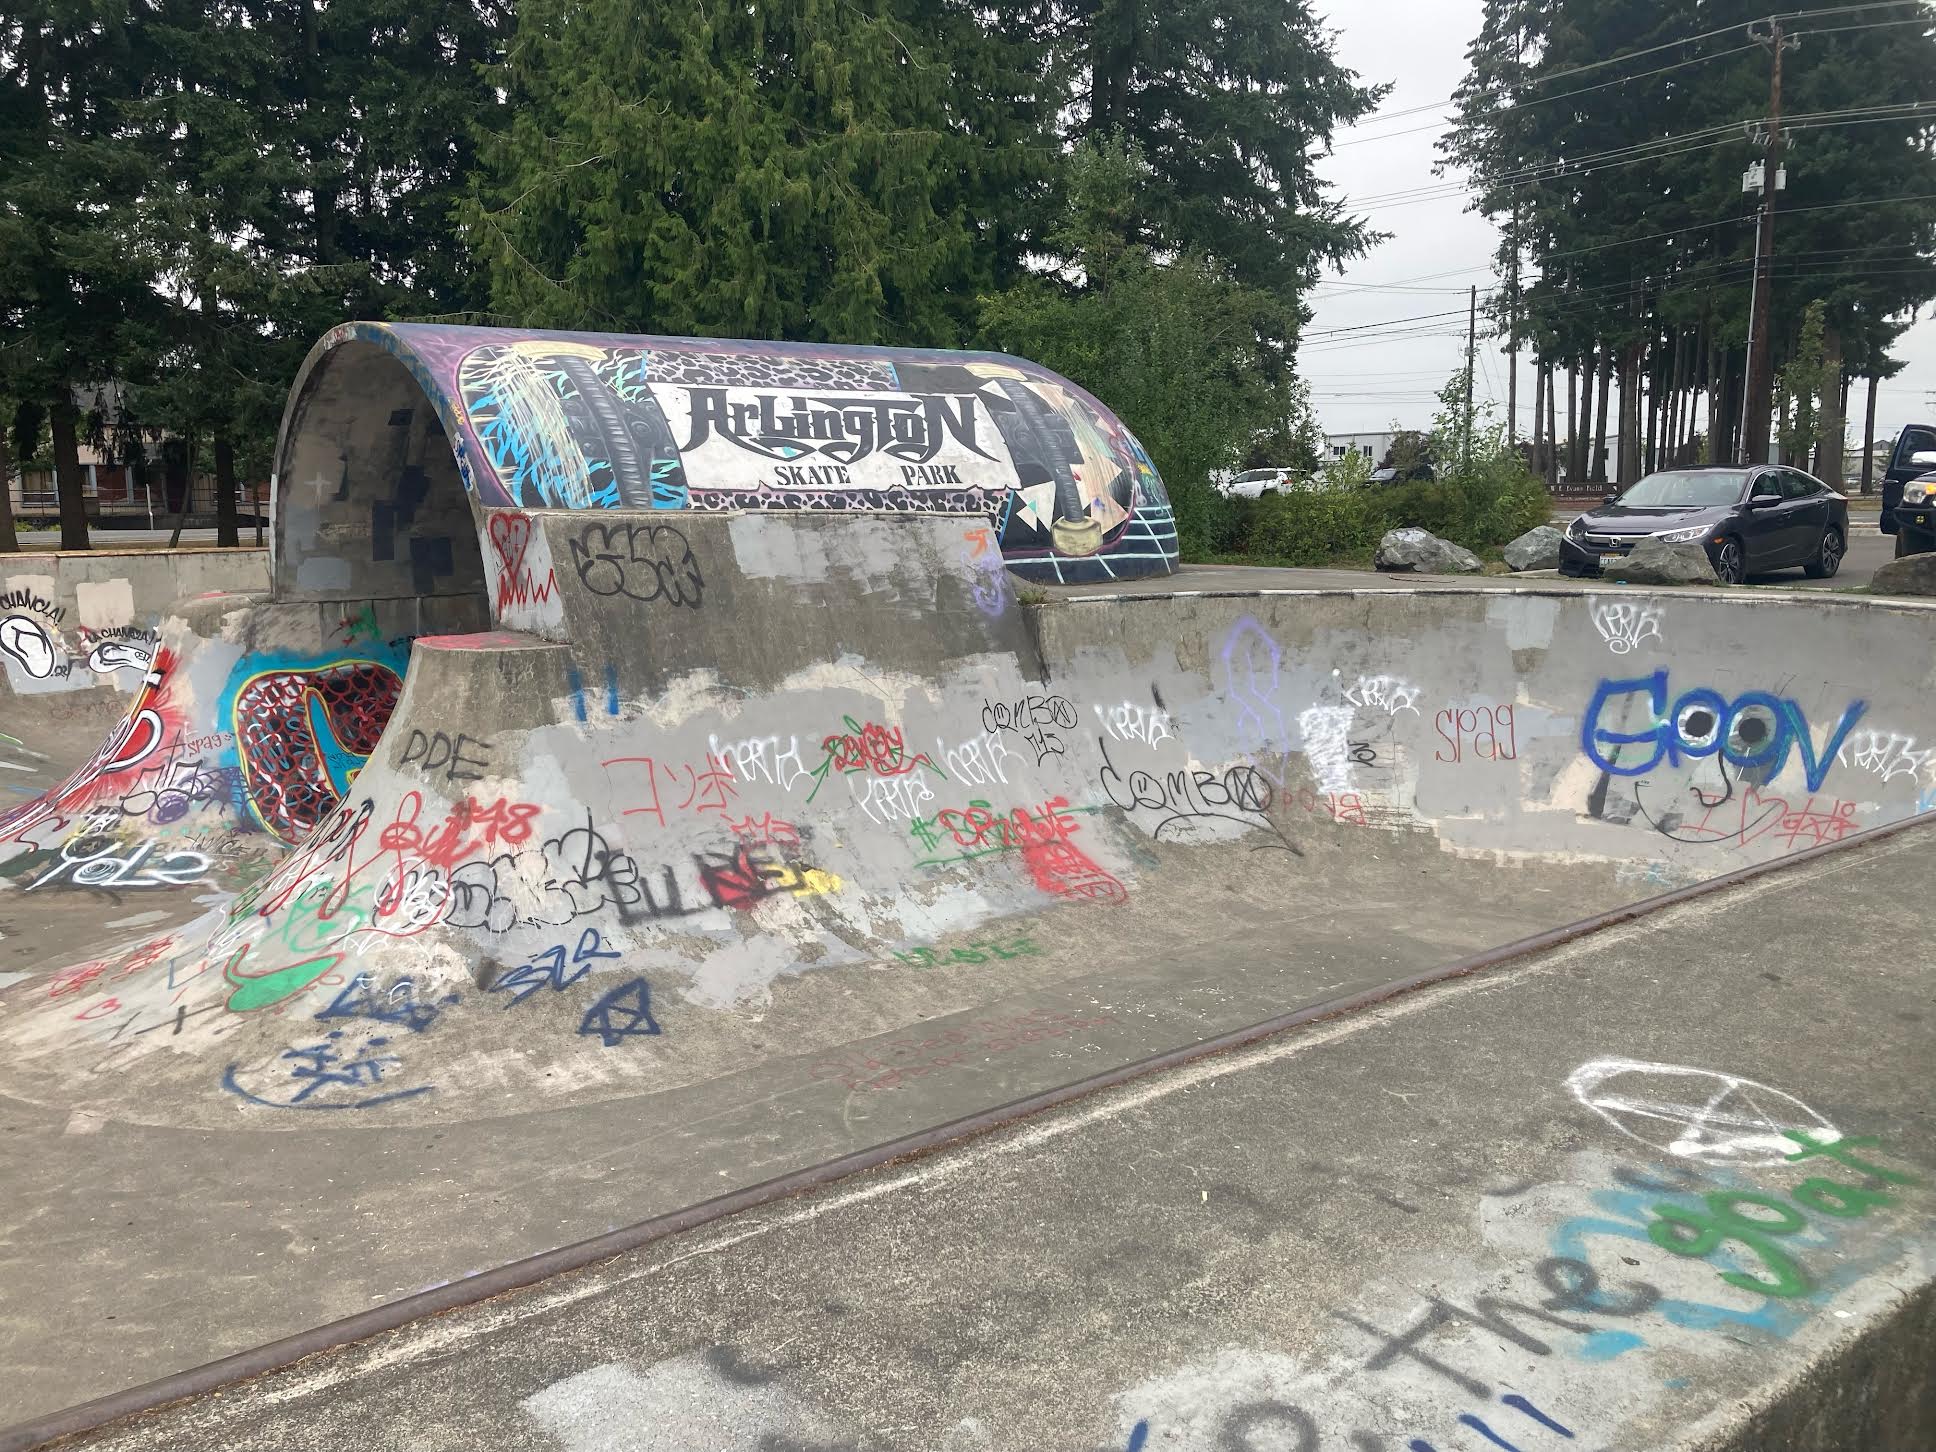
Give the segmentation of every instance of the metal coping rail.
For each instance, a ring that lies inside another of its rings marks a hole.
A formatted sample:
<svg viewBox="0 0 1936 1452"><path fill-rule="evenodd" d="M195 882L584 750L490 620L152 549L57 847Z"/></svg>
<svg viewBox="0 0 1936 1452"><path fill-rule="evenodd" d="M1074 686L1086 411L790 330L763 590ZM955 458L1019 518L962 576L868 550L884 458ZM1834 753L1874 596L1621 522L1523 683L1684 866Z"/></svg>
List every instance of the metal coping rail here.
<svg viewBox="0 0 1936 1452"><path fill-rule="evenodd" d="M0 1452L25 1452L285 1368L301 1359L393 1331L420 1319L451 1312L635 1251L659 1241L906 1159L921 1156L1133 1081L1461 977L1492 969L1758 878L1875 843L1936 819L1934 810L1727 873L1513 941L1401 979L1269 1018L779 1176L680 1209L525 1258L64 1409L0 1429Z"/></svg>

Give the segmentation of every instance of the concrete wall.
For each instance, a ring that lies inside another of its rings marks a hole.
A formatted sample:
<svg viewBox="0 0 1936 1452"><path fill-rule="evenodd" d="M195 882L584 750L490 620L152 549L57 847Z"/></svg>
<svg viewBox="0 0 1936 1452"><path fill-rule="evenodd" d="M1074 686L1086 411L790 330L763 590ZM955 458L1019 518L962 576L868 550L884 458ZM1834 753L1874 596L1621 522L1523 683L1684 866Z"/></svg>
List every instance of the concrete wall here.
<svg viewBox="0 0 1936 1452"><path fill-rule="evenodd" d="M114 1030L56 1002L13 1027L23 1055L113 1034L120 1054L143 1055L124 1023L175 1012L183 979L232 1059L275 1078L290 1030L258 1009L307 1019L359 980L442 996L523 984L633 997L635 1026L651 992L700 1011L681 1039L634 1056L661 1076L696 1077L744 1060L745 1024L806 978L866 1009L829 1022L824 998L786 1020L796 1046L915 1023L935 1007L919 993L879 994L869 967L915 946L1039 935L1098 963L1133 962L1159 934L1187 943L1209 931L1269 930L1291 896L1391 870L1442 878L1448 856L1586 874L1546 883L1554 922L1576 915L1582 887L1613 879L1629 899L1901 818L1931 805L1929 607L1859 601L1446 590L1087 601L1023 612L974 522L944 518L582 516L486 512L497 614L525 629L446 636L394 612L438 606L459 632L482 625L481 601L373 602L376 640L423 634L399 700L390 663L327 643L338 603L231 610L191 626L202 652L168 676L184 722L235 755L230 790L194 790L193 811L166 822L101 769L63 800L115 816L112 836L75 847L75 810L0 825L35 851L7 868L27 891L57 895L215 875L220 835L299 844L234 903L182 932L106 952L166 966L116 988ZM476 1082L515 1062L545 1090L579 1092L613 1062L568 1038L531 1052L526 1019L480 1012L463 1035L440 1035L448 1082ZM180 1092L156 1098L194 1117L223 1102L192 1030L168 1038ZM1921 662L1922 675L1876 673L1846 647L1858 637L1864 661ZM166 872L122 867L144 849L178 854ZM289 690L243 697L236 682L287 679ZM354 714L380 672L390 691L366 717Z"/></svg>
<svg viewBox="0 0 1936 1452"><path fill-rule="evenodd" d="M268 577L267 549L181 549L177 550L52 552L0 555L0 712L16 698L91 690L133 691L154 638L154 628L164 611L177 600L212 593L266 592ZM106 641L121 641L119 647L97 654L94 648Z"/></svg>

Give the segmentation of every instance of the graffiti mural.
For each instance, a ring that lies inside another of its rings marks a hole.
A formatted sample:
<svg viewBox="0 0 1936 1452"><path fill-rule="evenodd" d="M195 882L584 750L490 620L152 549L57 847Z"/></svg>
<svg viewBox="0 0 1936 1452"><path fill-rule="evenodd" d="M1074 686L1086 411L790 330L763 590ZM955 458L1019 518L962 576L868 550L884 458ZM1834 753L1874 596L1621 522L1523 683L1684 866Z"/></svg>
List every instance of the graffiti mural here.
<svg viewBox="0 0 1936 1452"><path fill-rule="evenodd" d="M297 842L329 814L375 746L402 690L401 674L386 663L364 660L338 660L298 667L279 665L250 674L231 685L225 717L233 720L238 755L251 811L266 830L287 842Z"/></svg>
<svg viewBox="0 0 1936 1452"><path fill-rule="evenodd" d="M1009 567L1032 580L1075 583L1170 573L1178 559L1174 517L1162 482L1142 445L1100 403L1068 381L1023 360L989 354L808 345L354 324L332 333L317 352L350 341L372 342L403 358L438 407L467 481L483 504L524 508L696 510L814 510L985 515ZM513 590L524 588L516 562L507 554Z"/></svg>

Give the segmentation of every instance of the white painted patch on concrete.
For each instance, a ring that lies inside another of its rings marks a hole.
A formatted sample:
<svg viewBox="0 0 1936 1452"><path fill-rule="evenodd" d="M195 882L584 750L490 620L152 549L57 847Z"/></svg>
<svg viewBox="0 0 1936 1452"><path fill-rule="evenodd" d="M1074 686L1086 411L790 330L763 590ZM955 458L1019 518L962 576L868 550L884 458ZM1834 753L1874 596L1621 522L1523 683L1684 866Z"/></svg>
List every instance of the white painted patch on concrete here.
<svg viewBox="0 0 1936 1452"><path fill-rule="evenodd" d="M12 984L24 980L32 975L23 971L9 971L0 973L0 989L4 989Z"/></svg>
<svg viewBox="0 0 1936 1452"><path fill-rule="evenodd" d="M730 1379L697 1353L658 1362L641 1373L619 1362L606 1363L557 1382L523 1400L522 1409L569 1452L763 1452L769 1437L783 1442L832 1439L825 1420L777 1382Z"/></svg>
<svg viewBox="0 0 1936 1452"><path fill-rule="evenodd" d="M132 586L126 578L100 582L78 582L75 587L78 618L80 625L96 630L131 626L136 623Z"/></svg>
<svg viewBox="0 0 1936 1452"><path fill-rule="evenodd" d="M1487 608L1487 625L1504 633L1508 650L1550 647L1562 604L1558 600L1514 595L1489 601Z"/></svg>
<svg viewBox="0 0 1936 1452"><path fill-rule="evenodd" d="M1584 1063L1565 1082L1577 1101L1632 1139L1675 1156L1715 1165L1769 1166L1783 1163L1798 1147L1783 1134L1785 1130L1805 1131L1821 1143L1839 1141L1840 1133L1827 1119L1794 1096L1749 1079L1699 1068L1607 1057Z"/></svg>

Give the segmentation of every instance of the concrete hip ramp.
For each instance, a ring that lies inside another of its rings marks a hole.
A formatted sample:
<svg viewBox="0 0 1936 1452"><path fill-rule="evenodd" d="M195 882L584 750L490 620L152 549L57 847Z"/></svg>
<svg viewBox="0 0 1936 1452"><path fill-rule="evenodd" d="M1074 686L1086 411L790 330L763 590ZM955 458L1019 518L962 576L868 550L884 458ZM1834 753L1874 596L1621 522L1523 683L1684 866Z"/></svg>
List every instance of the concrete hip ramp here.
<svg viewBox="0 0 1936 1452"><path fill-rule="evenodd" d="M1927 609L1842 600L1470 589L1024 600L1021 574L1085 577L1134 531L1158 511L1161 481L1113 419L1089 425L1130 474L1089 497L1040 495L1046 530L1008 529L1027 482L949 508L765 499L744 477L702 506L712 455L684 454L682 508L627 391L695 431L693 399L751 428L766 397L811 387L937 398L958 429L978 375L859 372L665 348L688 412L631 378L617 347L567 340L438 339L364 328L326 342L299 382L284 429L271 592L182 602L162 624L148 681L107 743L59 788L0 817L0 922L55 922L87 946L0 974L0 1084L28 1128L5 1141L12 1184L33 1177L58 1217L128 1194L88 1136L104 1127L175 1225L127 1229L75 1267L17 1233L0 1262L32 1313L2 1338L23 1374L8 1411L39 1411L445 1280L1297 1008L1343 999L1597 911L1915 815L1930 804L1928 681L1857 662L1929 660ZM222 1297L222 1326L154 1335L179 1297ZM274 1277L220 1263L225 1238L276 1246ZM75 1277L125 1301L117 1330L85 1319ZM1033 374L1012 407L1067 405ZM114 1353L79 1365L64 1350L84 1337Z"/></svg>

